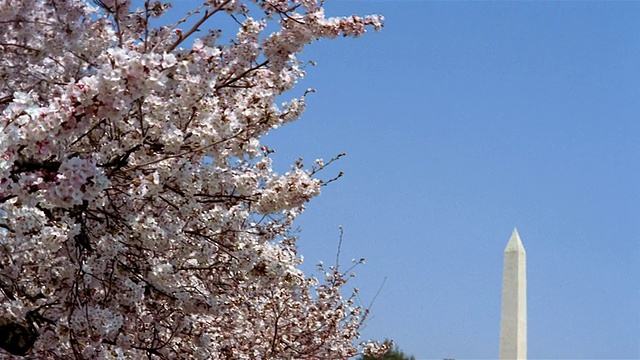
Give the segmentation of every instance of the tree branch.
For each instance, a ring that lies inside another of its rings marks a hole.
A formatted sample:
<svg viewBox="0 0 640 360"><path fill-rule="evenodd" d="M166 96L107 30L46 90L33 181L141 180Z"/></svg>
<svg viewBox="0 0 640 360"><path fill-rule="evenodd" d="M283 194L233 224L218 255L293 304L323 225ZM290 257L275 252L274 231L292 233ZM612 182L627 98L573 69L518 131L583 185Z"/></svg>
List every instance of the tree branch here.
<svg viewBox="0 0 640 360"><path fill-rule="evenodd" d="M167 52L171 52L190 36L199 29L200 26L216 13L223 9L231 0L226 0L210 11L206 9L204 16L190 29L186 32L180 35L180 38L171 45L167 50Z"/></svg>

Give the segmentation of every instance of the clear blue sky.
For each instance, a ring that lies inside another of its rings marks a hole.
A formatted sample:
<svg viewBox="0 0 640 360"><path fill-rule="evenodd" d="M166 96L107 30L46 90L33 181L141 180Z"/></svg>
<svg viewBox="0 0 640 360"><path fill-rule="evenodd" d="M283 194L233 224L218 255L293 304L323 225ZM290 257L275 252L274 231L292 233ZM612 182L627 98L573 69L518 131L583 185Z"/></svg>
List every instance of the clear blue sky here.
<svg viewBox="0 0 640 360"><path fill-rule="evenodd" d="M387 18L384 31L355 40L341 39L315 44L304 55L318 62L301 85L319 90L308 98L309 108L301 120L270 134L266 142L279 151L275 159L284 169L297 156L329 158L343 150L349 154L331 170L345 170L344 178L324 189L323 195L311 202L300 220L300 248L310 274L316 261L334 262L340 224L346 229L342 259L365 257L368 264L357 269L362 301L368 305L386 276L387 280L372 309L373 315L362 335L369 339L393 338L402 349L420 359L489 359L498 357L503 249L516 226L528 251L529 355L531 359L640 359L640 10L640 2L522 2L326 1L328 14L381 13Z"/></svg>
<svg viewBox="0 0 640 360"><path fill-rule="evenodd" d="M316 262L334 263L339 235L338 225L344 225L343 266L352 258L366 257L367 264L357 269L358 276L352 284L360 288L362 302L368 305L386 277L386 282L376 300L362 337L381 340L392 337L403 350L419 359L493 359L498 357L503 249L516 226L528 253L529 359L640 359L640 21L640 2L440 2L418 1L326 1L327 13L334 15L380 13L386 17L386 29L357 40L341 39L314 44L302 57L317 61L295 95L312 86L319 91L308 96L309 108L300 121L274 131L264 141L278 151L273 158L283 172L299 155L311 160L347 152L348 156L327 170L326 179L343 169L347 175L324 189L323 195L310 203L300 220L300 252L306 257L304 268L311 275ZM178 1L174 10L186 8L196 2Z"/></svg>

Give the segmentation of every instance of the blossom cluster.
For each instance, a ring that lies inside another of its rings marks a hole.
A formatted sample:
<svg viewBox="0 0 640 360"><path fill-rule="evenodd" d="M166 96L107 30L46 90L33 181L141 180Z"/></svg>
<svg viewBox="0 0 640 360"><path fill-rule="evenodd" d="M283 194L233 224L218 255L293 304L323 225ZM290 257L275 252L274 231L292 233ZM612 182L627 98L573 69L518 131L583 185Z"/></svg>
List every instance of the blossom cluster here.
<svg viewBox="0 0 640 360"><path fill-rule="evenodd" d="M319 194L323 182L315 176L326 166L320 159L311 171L298 166L284 174L276 173L261 138L270 131L299 118L305 109L305 94L278 105L305 73L297 56L309 44L318 39L362 35L367 29L380 30L381 16L326 18L320 0L207 0L175 24L153 27L171 4L149 0L136 10L129 0L100 0L90 4L80 0L0 0L0 248L0 317L36 334L36 342L11 353L30 353L34 358L117 359L157 358L162 359L345 359L365 350L372 352L382 349L374 343L354 344L367 312L341 293L347 277L335 269L320 280L302 274L291 226L308 201ZM221 43L223 29L213 29L194 39L218 17L228 17L240 24L231 42Z"/></svg>

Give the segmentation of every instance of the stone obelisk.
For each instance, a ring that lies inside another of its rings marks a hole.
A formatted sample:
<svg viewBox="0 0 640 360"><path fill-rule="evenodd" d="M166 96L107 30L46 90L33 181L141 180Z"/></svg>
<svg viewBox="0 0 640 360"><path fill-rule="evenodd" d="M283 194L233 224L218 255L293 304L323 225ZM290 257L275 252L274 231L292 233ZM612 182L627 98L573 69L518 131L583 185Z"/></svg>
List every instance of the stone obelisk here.
<svg viewBox="0 0 640 360"><path fill-rule="evenodd" d="M516 229L515 228L505 249L504 256L504 265L502 299L502 307L500 341L500 360L527 360L527 314L526 255L524 247Z"/></svg>

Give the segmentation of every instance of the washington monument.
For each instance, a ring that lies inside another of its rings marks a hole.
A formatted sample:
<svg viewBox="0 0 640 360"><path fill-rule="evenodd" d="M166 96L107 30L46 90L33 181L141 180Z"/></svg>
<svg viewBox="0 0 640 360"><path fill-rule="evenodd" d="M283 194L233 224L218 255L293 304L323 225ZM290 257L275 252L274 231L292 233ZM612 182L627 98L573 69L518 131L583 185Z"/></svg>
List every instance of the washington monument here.
<svg viewBox="0 0 640 360"><path fill-rule="evenodd" d="M500 360L527 360L527 316L526 253L522 242L516 229L514 230L504 252L504 265L502 299L502 307L500 341Z"/></svg>

